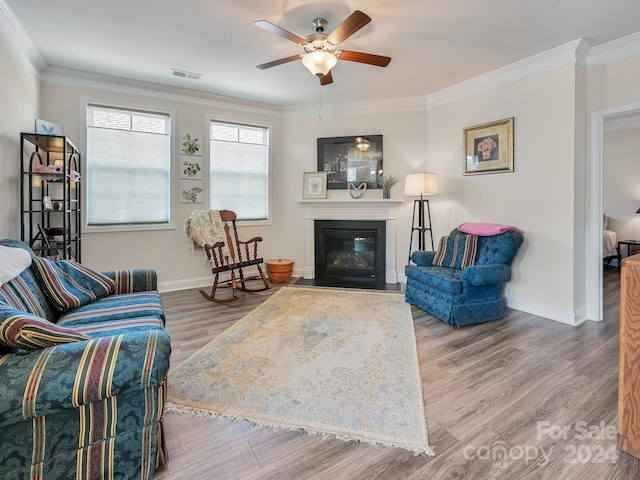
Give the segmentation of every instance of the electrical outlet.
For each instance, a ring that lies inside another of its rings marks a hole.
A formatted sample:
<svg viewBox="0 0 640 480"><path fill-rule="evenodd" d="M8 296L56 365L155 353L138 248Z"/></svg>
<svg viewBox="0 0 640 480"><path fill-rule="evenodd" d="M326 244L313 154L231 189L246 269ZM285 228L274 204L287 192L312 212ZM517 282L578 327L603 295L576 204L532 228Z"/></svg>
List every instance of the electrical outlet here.
<svg viewBox="0 0 640 480"><path fill-rule="evenodd" d="M446 211L446 215L451 215L451 205L448 205Z"/></svg>

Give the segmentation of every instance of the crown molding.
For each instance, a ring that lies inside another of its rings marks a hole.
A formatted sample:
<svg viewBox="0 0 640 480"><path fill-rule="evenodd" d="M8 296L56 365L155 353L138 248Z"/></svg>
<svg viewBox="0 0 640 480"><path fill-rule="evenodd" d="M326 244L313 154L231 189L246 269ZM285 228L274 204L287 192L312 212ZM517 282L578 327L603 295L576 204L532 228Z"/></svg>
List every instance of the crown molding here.
<svg viewBox="0 0 640 480"><path fill-rule="evenodd" d="M29 62L36 72L39 72L46 67L46 62L30 37L16 16L4 0L0 0L0 30L6 34L8 40Z"/></svg>
<svg viewBox="0 0 640 480"><path fill-rule="evenodd" d="M335 115L355 115L408 112L413 111L426 111L426 96L416 96L414 97L403 97L397 98L347 102L340 102L320 104L311 104L288 106L282 106L280 109L285 117L307 117L315 115L321 117Z"/></svg>
<svg viewBox="0 0 640 480"><path fill-rule="evenodd" d="M427 108L432 108L442 105L507 84L552 70L562 66L576 63L586 65L586 55L590 50L588 43L581 38L538 54L459 83L434 93L427 96Z"/></svg>
<svg viewBox="0 0 640 480"><path fill-rule="evenodd" d="M426 110L426 101L424 96L369 101L333 103L321 105L313 104L294 106L280 106L255 102L196 91L135 80L58 67L46 67L41 74L41 80L44 85L51 85L78 88L86 88L111 93L115 93L148 98L154 98L181 103L265 115L282 118L358 114L388 113Z"/></svg>
<svg viewBox="0 0 640 480"><path fill-rule="evenodd" d="M123 78L58 67L48 67L40 74L43 85L50 85L79 88L86 88L111 93L115 93L147 98L153 98L185 104L213 107L214 108L274 116L278 116L280 107L202 92Z"/></svg>
<svg viewBox="0 0 640 480"><path fill-rule="evenodd" d="M604 44L594 47L588 59L588 67L593 68L603 66L609 63L636 55L640 55L640 32L638 32Z"/></svg>

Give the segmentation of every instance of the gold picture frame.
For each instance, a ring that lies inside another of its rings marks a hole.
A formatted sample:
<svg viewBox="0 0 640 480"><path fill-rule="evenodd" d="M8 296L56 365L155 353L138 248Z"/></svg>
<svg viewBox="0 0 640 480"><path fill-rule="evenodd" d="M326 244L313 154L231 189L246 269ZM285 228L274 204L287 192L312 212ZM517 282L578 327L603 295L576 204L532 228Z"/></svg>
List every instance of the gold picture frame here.
<svg viewBox="0 0 640 480"><path fill-rule="evenodd" d="M466 128L463 131L463 175L469 175L510 172L514 172L514 142L513 138L514 122L514 117Z"/></svg>
<svg viewBox="0 0 640 480"><path fill-rule="evenodd" d="M303 199L327 199L327 171L321 171L319 172L303 172Z"/></svg>

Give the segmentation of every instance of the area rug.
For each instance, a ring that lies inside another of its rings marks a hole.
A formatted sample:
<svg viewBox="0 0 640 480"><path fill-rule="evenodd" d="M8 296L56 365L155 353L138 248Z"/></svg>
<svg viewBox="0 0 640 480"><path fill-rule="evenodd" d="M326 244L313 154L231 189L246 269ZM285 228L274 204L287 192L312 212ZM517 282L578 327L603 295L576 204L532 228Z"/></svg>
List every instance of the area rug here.
<svg viewBox="0 0 640 480"><path fill-rule="evenodd" d="M417 356L415 335L410 307L399 294L364 291L284 287L169 374L167 411L224 417L278 429L297 430L377 445L399 447L419 454L434 455L428 443L421 379Z"/></svg>

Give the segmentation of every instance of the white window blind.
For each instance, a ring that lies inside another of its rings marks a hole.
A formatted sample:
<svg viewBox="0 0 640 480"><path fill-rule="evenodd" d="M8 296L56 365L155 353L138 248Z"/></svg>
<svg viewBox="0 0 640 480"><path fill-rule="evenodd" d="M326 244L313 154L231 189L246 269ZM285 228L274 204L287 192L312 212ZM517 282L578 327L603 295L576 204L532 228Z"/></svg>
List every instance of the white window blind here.
<svg viewBox="0 0 640 480"><path fill-rule="evenodd" d="M109 226L165 224L170 222L171 142L171 120L169 114L132 110L96 105L88 105L87 150L87 226Z"/></svg>
<svg viewBox="0 0 640 480"><path fill-rule="evenodd" d="M264 220L268 219L269 183L269 128L214 121L210 122L210 208L218 210L225 209L236 211L239 220Z"/></svg>

